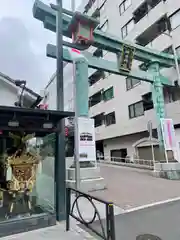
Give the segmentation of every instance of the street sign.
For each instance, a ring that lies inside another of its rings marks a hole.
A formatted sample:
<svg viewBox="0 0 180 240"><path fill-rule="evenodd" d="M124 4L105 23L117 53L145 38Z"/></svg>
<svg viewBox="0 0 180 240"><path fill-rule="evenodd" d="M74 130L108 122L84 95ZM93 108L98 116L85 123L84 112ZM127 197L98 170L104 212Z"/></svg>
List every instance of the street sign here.
<svg viewBox="0 0 180 240"><path fill-rule="evenodd" d="M84 117L79 117L78 120L78 143L79 161L86 161L95 162L96 160L96 156L95 139L95 132L94 123L94 119L92 119Z"/></svg>

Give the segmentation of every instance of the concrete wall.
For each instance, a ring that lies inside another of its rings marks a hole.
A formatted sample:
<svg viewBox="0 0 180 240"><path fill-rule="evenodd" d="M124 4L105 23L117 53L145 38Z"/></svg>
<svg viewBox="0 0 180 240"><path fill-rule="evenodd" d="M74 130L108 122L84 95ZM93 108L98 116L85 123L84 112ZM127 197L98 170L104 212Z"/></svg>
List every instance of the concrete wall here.
<svg viewBox="0 0 180 240"><path fill-rule="evenodd" d="M111 139L104 140L104 155L106 156L110 156L111 149L112 150L127 148L127 152L128 156L132 156L134 152L133 144L137 141L143 138L144 134L134 134L134 135L122 137Z"/></svg>

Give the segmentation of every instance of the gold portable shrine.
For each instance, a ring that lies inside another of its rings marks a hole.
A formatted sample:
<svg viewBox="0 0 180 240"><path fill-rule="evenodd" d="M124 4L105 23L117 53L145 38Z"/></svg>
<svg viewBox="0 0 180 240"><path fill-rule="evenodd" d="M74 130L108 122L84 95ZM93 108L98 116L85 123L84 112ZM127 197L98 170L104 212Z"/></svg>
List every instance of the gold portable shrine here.
<svg viewBox="0 0 180 240"><path fill-rule="evenodd" d="M11 133L9 134L14 140L14 146L16 150L14 154L10 155L7 159L7 172L9 171L10 172L8 182L8 190L11 195L12 193L12 200L10 205L9 214L7 214L7 218L12 213L15 205L16 203L17 205L19 196L26 207L27 211L31 210L31 204L29 196L29 192L31 192L35 184L36 180L36 173L39 161L40 161L40 156L34 153L32 153L28 151L27 150L26 142L35 136L35 134L33 134L25 135L24 133L19 136Z"/></svg>
<svg viewBox="0 0 180 240"><path fill-rule="evenodd" d="M9 186L9 190L14 191L23 191L27 190L31 191L35 183L36 179L36 174L37 166L39 162L39 159L37 155L33 155L30 153L25 152L20 155L21 156L16 156L16 153L8 158L7 161L8 167L11 167L12 175L11 182L10 180Z"/></svg>

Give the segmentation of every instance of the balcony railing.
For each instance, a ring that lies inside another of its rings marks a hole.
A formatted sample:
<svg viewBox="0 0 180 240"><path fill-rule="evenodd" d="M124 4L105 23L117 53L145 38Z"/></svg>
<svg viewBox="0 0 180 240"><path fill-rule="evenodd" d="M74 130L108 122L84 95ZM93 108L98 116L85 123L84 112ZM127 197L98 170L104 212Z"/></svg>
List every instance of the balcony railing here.
<svg viewBox="0 0 180 240"><path fill-rule="evenodd" d="M135 24L139 22L141 19L147 15L149 15L147 14L163 0L152 0L150 1L146 1L137 9L136 10L133 15L134 15L134 20Z"/></svg>

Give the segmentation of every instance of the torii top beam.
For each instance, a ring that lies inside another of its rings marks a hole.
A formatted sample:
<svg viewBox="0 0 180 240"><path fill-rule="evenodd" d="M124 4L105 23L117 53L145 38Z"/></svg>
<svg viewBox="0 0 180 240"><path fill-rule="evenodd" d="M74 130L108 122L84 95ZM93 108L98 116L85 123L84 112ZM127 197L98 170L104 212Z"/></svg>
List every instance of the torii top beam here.
<svg viewBox="0 0 180 240"><path fill-rule="evenodd" d="M107 50L114 53L117 53L117 51L121 52L124 44L130 45L131 46L135 48L135 50L134 59L145 62L154 61L158 62L159 63L161 67L171 67L175 65L175 61L173 55L160 52L153 50L149 48L140 46L136 44L134 44L130 42L124 41L121 39L111 35L107 33L103 33L102 31L98 30L94 30L93 35L94 37L93 41L92 46ZM38 0L36 0L33 7L33 16L44 23L44 27L54 32L56 32L56 11L47 5ZM71 22L72 17L68 16L67 14L63 14L62 18L63 20L63 35L70 38L72 37L72 33L68 31L68 27ZM71 12L70 12L72 16L75 13ZM180 63L180 56L178 59Z"/></svg>
<svg viewBox="0 0 180 240"><path fill-rule="evenodd" d="M121 71L120 72L116 64L117 63L102 59L99 59L95 57L90 53L86 52L84 52L83 55L87 60L88 61L88 65L90 68L97 69L105 71L119 75L131 77L131 78L152 83L154 82L152 74L149 73L144 71L138 70L139 71L133 70L130 73ZM48 43L46 51L48 57L56 58L56 46L49 44ZM73 60L68 50L69 49L63 48L63 57L64 61L69 62L73 62ZM173 85L171 81L170 81L165 77L161 75L160 74L162 84L165 85L171 86Z"/></svg>

